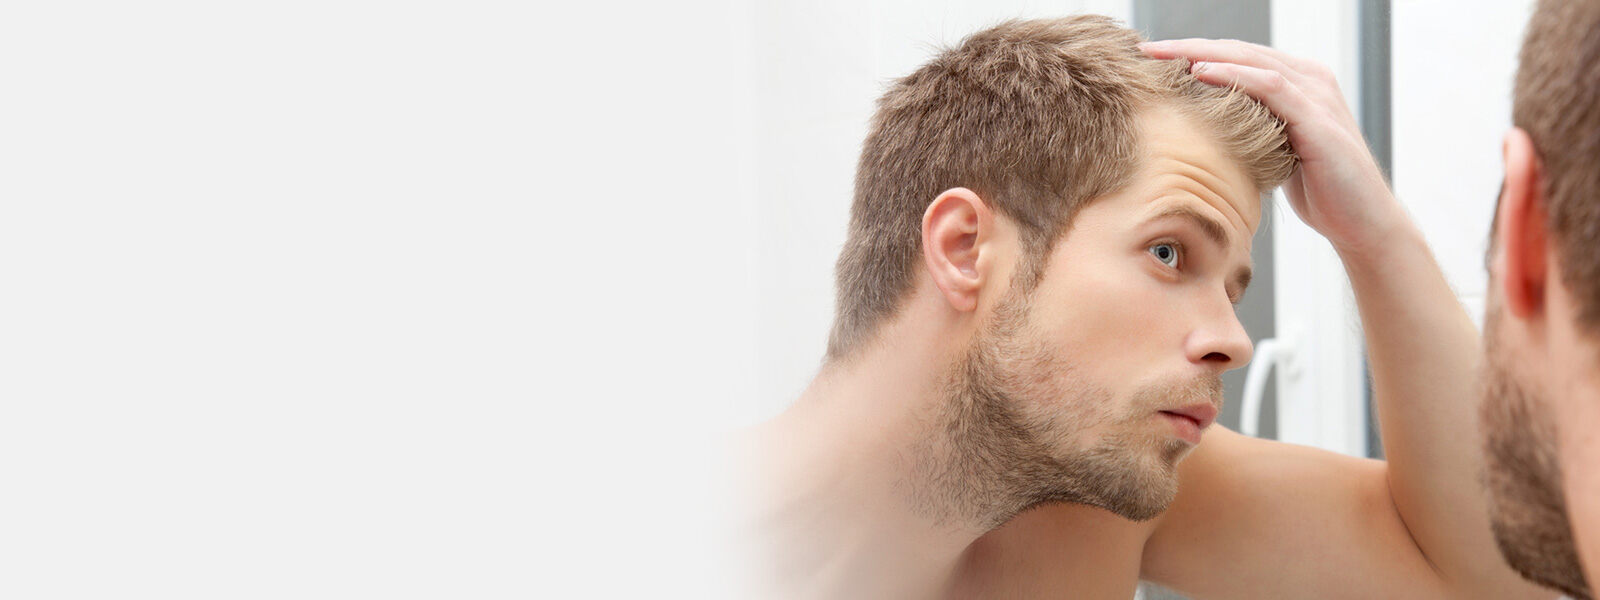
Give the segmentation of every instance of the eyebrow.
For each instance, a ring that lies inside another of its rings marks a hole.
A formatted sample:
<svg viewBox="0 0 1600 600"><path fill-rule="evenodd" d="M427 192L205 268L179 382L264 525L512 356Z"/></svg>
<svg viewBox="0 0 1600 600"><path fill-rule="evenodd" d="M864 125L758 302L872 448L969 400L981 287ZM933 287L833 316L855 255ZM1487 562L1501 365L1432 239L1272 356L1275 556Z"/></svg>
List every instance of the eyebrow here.
<svg viewBox="0 0 1600 600"><path fill-rule="evenodd" d="M1149 220L1153 221L1169 218L1179 218L1191 223L1201 230L1204 235L1220 247L1227 248L1230 237L1226 228L1215 220L1188 206L1179 205L1166 208ZM1253 277L1253 272L1250 266L1244 266L1234 273L1233 283L1236 292L1230 292L1230 301L1236 305L1240 302Z"/></svg>
<svg viewBox="0 0 1600 600"><path fill-rule="evenodd" d="M1220 247L1227 247L1229 243L1229 235L1225 227L1213 219L1202 214L1191 206L1170 206L1150 219L1155 220L1170 218L1179 218L1190 221L1200 229L1203 233Z"/></svg>

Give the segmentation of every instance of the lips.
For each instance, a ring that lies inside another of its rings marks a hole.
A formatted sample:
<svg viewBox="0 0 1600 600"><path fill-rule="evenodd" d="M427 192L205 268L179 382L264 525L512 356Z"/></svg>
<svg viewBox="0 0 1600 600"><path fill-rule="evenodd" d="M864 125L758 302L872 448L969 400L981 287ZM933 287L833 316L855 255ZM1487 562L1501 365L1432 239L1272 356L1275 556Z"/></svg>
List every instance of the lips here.
<svg viewBox="0 0 1600 600"><path fill-rule="evenodd" d="M1218 414L1218 409L1213 403L1199 403L1183 407L1165 410L1161 412L1186 418L1192 420L1198 429L1203 430L1214 422Z"/></svg>

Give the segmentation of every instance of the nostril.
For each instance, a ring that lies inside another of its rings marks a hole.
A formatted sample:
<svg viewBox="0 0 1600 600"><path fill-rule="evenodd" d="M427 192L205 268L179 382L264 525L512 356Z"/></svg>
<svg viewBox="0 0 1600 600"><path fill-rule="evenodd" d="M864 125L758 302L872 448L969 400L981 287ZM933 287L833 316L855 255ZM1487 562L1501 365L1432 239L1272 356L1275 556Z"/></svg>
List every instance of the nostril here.
<svg viewBox="0 0 1600 600"><path fill-rule="evenodd" d="M1214 361L1226 363L1232 361L1229 356L1219 352L1210 352L1201 359L1207 361Z"/></svg>

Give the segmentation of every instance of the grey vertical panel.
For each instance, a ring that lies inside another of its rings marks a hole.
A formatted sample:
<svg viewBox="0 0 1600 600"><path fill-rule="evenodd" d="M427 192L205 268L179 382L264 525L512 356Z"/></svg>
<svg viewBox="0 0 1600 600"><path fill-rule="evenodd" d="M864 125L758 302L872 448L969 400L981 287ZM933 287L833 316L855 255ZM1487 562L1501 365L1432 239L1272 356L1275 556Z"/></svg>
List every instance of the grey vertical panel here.
<svg viewBox="0 0 1600 600"><path fill-rule="evenodd" d="M1362 129L1371 150L1386 175L1392 176L1390 47L1391 41L1391 8L1389 0L1361 0L1358 8L1360 28L1360 120Z"/></svg>
<svg viewBox="0 0 1600 600"><path fill-rule="evenodd" d="M1196 37L1234 39L1263 44L1270 44L1270 0L1217 0L1209 2L1198 2L1191 0L1135 0L1132 26L1142 31L1151 39L1166 39Z"/></svg>
<svg viewBox="0 0 1600 600"><path fill-rule="evenodd" d="M1385 175L1392 179L1391 66L1391 5L1389 0L1361 0L1358 6L1360 62L1360 121L1363 133L1376 160ZM1372 398L1373 398L1370 376L1366 382L1366 392L1368 456L1381 459L1384 455Z"/></svg>

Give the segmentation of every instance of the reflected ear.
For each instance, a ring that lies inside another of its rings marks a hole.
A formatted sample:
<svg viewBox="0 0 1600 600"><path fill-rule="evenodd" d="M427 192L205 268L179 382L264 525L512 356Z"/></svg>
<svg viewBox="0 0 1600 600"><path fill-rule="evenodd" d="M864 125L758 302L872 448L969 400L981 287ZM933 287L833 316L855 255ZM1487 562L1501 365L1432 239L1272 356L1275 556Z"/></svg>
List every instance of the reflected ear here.
<svg viewBox="0 0 1600 600"><path fill-rule="evenodd" d="M1501 270L1499 281L1505 302L1505 309L1519 318L1526 319L1543 313L1546 289L1547 213L1543 190L1543 166L1531 139L1525 131L1515 127L1506 134L1503 145L1503 157L1505 165L1505 181L1496 216L1497 228L1496 235Z"/></svg>
<svg viewBox="0 0 1600 600"><path fill-rule="evenodd" d="M979 264L979 252L983 242L990 237L994 227L992 211L977 194L967 188L953 188L940 194L925 211L922 223L922 248L925 265L933 282L953 309L963 312L975 311L983 281L983 274Z"/></svg>

